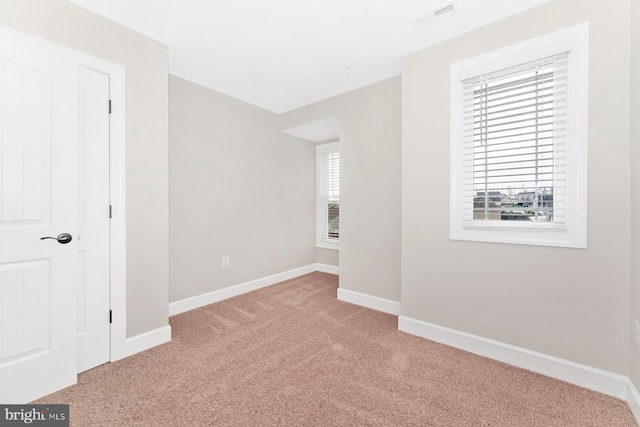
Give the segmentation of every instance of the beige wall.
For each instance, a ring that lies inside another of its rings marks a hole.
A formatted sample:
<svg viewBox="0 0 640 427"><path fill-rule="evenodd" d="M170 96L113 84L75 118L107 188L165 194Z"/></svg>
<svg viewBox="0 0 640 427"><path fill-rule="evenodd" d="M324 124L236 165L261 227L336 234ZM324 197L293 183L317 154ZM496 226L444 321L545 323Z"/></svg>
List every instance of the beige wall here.
<svg viewBox="0 0 640 427"><path fill-rule="evenodd" d="M339 266L339 251L337 250L320 248L316 248L316 262L319 263L334 266Z"/></svg>
<svg viewBox="0 0 640 427"><path fill-rule="evenodd" d="M0 4L0 24L84 53L124 66L126 70L126 112L127 272L127 336L133 336L162 327L168 324L168 194L168 50L166 46L103 18L64 0L3 0Z"/></svg>
<svg viewBox="0 0 640 427"><path fill-rule="evenodd" d="M400 260L401 128L401 77L396 77L288 112L281 115L283 130L335 116L340 118L341 180L340 245L339 255L340 273L340 287L395 301L400 301Z"/></svg>
<svg viewBox="0 0 640 427"><path fill-rule="evenodd" d="M628 372L629 336L630 224L629 55L630 43L629 0L600 1L596 0L554 0L536 8L471 32L403 58L402 231L402 315L622 374ZM590 21L588 246L587 250L454 241L449 240L449 110L450 65L455 62L586 21Z"/></svg>
<svg viewBox="0 0 640 427"><path fill-rule="evenodd" d="M170 302L176 301L315 263L315 144L280 132L278 115L171 75L170 80L170 107L171 279ZM230 256L230 267L221 269L222 256Z"/></svg>
<svg viewBox="0 0 640 427"><path fill-rule="evenodd" d="M640 221L637 220L640 216L640 3L635 0L630 0L631 6L631 96L631 221L631 277L630 310L629 329L630 327L629 354L630 365L629 370L629 376L636 387L640 389L640 350L635 341L635 319L640 320Z"/></svg>

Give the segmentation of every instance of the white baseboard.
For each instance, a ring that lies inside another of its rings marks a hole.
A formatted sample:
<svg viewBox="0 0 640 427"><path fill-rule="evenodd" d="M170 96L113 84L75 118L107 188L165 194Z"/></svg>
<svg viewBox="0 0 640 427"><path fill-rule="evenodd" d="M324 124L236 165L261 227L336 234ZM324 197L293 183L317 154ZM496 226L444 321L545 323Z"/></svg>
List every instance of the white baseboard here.
<svg viewBox="0 0 640 427"><path fill-rule="evenodd" d="M169 342L171 339L171 327L169 325L126 339L125 342L117 346L117 349L112 346L111 361L112 362L119 360L154 347Z"/></svg>
<svg viewBox="0 0 640 427"><path fill-rule="evenodd" d="M170 303L169 306L169 315L171 316L191 310L249 292L268 286L306 274L318 271L317 264L311 264L306 266L280 273L251 281L214 291L204 294Z"/></svg>
<svg viewBox="0 0 640 427"><path fill-rule="evenodd" d="M390 300L370 295L357 292L342 288L338 288L337 297L338 300L362 306L389 314L398 315L400 314L400 302Z"/></svg>
<svg viewBox="0 0 640 427"><path fill-rule="evenodd" d="M551 377L624 400L628 398L628 377L552 356L493 340L448 328L403 316L399 316L398 329L402 331L454 347Z"/></svg>
<svg viewBox="0 0 640 427"><path fill-rule="evenodd" d="M328 265L329 264L316 263L315 266L316 271L333 274L335 275L339 275L339 268L338 266Z"/></svg>
<svg viewBox="0 0 640 427"><path fill-rule="evenodd" d="M640 394L631 380L627 377L626 386L626 401L637 423L640 425Z"/></svg>

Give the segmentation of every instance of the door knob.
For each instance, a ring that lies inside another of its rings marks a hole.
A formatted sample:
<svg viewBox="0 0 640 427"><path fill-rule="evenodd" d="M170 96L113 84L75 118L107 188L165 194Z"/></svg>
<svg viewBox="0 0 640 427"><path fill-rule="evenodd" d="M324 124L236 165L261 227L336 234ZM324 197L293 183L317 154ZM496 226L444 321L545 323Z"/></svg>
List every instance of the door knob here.
<svg viewBox="0 0 640 427"><path fill-rule="evenodd" d="M66 244L72 241L72 237L70 234L66 233L62 233L56 237L48 237L50 236L41 237L40 240L49 239L53 239L57 240L58 243L62 244Z"/></svg>

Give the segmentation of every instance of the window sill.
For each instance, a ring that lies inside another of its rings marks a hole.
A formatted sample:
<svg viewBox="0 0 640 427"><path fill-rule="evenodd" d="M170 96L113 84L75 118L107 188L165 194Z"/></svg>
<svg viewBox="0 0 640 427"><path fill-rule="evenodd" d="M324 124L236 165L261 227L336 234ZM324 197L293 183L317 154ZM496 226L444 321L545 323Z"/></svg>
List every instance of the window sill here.
<svg viewBox="0 0 640 427"><path fill-rule="evenodd" d="M524 228L508 227L503 228L495 227L490 228L480 227L468 228L464 227L456 228L455 227L450 230L450 240L457 240L482 242L545 246L575 248L586 248L587 244L586 233L579 233L577 230L569 231L565 229L556 229L549 227L533 227L528 229Z"/></svg>
<svg viewBox="0 0 640 427"><path fill-rule="evenodd" d="M319 241L317 242L316 243L316 247L325 249L338 250L339 250L339 243L328 242L324 241Z"/></svg>

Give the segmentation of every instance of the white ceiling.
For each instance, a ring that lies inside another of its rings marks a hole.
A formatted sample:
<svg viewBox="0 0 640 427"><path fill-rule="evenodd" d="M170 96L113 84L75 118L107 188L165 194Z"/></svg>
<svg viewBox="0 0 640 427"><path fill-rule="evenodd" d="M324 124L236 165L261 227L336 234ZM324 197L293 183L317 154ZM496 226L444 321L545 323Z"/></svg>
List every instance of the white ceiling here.
<svg viewBox="0 0 640 427"><path fill-rule="evenodd" d="M410 21L452 1L444 0L69 0L170 46L170 73L274 112L281 113L400 74L402 56L446 39L543 3L550 0L456 0L458 13L433 22L421 30L416 30Z"/></svg>

